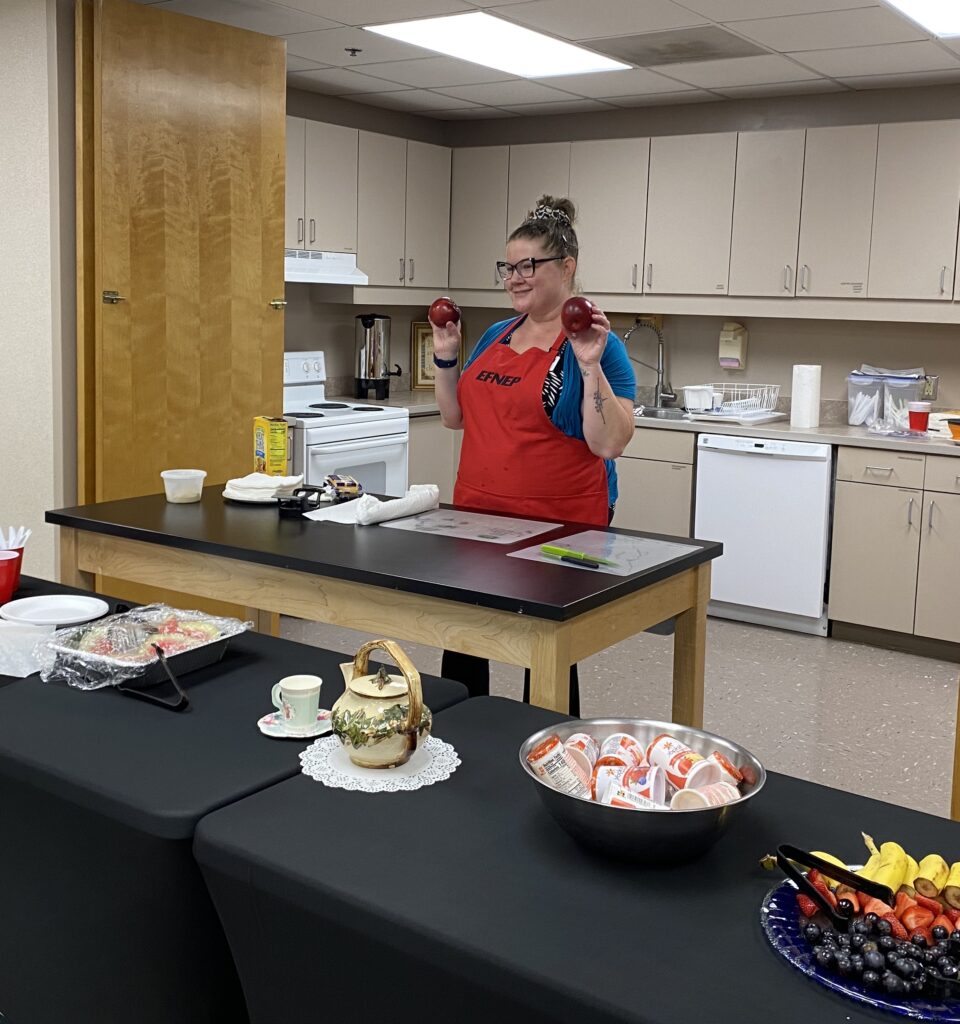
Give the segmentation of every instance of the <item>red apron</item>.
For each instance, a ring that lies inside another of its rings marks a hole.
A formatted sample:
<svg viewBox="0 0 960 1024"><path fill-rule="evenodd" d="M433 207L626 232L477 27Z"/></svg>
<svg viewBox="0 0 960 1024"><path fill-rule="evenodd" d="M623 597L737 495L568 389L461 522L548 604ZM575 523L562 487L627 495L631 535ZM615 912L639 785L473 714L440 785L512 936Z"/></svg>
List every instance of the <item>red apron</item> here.
<svg viewBox="0 0 960 1024"><path fill-rule="evenodd" d="M565 337L561 331L548 352L535 347L519 354L501 340L521 322L522 318L512 322L459 377L458 394L464 429L454 503L461 506L544 519L559 519L607 527L609 501L605 461L592 453L584 441L566 435L552 423L542 404L542 391L546 375Z"/></svg>

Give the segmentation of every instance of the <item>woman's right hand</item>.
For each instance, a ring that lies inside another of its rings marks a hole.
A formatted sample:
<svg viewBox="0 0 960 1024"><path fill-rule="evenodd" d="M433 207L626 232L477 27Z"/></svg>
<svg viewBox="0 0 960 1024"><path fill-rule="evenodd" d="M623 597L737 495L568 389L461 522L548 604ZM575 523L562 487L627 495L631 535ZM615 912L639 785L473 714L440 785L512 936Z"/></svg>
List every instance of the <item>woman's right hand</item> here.
<svg viewBox="0 0 960 1024"><path fill-rule="evenodd" d="M431 322L433 335L434 351L437 358L444 359L452 359L458 356L461 344L460 322L452 322L440 328Z"/></svg>

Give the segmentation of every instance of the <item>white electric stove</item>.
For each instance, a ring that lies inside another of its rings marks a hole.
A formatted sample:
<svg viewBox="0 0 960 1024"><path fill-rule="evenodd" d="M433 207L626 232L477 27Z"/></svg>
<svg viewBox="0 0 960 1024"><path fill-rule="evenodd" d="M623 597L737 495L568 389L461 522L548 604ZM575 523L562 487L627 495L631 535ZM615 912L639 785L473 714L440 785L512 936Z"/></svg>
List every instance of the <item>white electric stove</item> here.
<svg viewBox="0 0 960 1024"><path fill-rule="evenodd" d="M409 413L406 409L347 400L327 400L325 393L326 375L323 351L284 353L283 415L290 426L289 467L291 474L303 473L305 485L319 486L327 474L336 473L354 476L368 493L401 497L406 491L408 474Z"/></svg>

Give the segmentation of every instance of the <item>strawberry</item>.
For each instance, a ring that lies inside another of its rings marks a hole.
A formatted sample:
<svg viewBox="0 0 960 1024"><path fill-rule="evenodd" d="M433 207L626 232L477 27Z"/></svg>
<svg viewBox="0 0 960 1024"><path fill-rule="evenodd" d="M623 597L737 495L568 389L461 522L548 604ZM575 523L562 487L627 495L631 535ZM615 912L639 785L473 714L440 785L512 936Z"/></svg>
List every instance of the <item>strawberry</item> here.
<svg viewBox="0 0 960 1024"><path fill-rule="evenodd" d="M906 929L891 910L891 912L883 916L882 919L887 921L891 926L891 933L895 939L908 939L908 933Z"/></svg>
<svg viewBox="0 0 960 1024"><path fill-rule="evenodd" d="M916 901L901 891L896 894L896 899L894 907L894 912L899 919L903 920L903 916L906 910L917 905Z"/></svg>
<svg viewBox="0 0 960 1024"><path fill-rule="evenodd" d="M810 868L807 873L807 879L812 885L816 886L818 881L820 881L822 876L819 870L815 868Z"/></svg>
<svg viewBox="0 0 960 1024"><path fill-rule="evenodd" d="M936 900L917 893L914 899L917 905L929 910L933 912L937 915L943 914L944 911L940 903Z"/></svg>
<svg viewBox="0 0 960 1024"><path fill-rule="evenodd" d="M928 947L932 946L935 944L930 927L918 927L910 931L909 934L910 941L913 941L915 935L921 935L924 939Z"/></svg>
<svg viewBox="0 0 960 1024"><path fill-rule="evenodd" d="M878 917L883 918L893 914L893 908L876 898L868 896L858 891L857 895L862 913L875 913Z"/></svg>
<svg viewBox="0 0 960 1024"><path fill-rule="evenodd" d="M826 884L821 878L817 878L813 883L814 887L834 909L837 907L837 899L829 889Z"/></svg>
<svg viewBox="0 0 960 1024"><path fill-rule="evenodd" d="M921 907L915 905L906 908L900 916L901 921L908 932L912 932L918 929L927 928L932 924L935 916L933 912Z"/></svg>
<svg viewBox="0 0 960 1024"><path fill-rule="evenodd" d="M946 915L941 914L935 918L930 927L932 929L938 926L944 927L949 935L951 933L956 930L954 925Z"/></svg>
<svg viewBox="0 0 960 1024"><path fill-rule="evenodd" d="M801 913L804 917L811 918L816 915L819 909L816 903L810 897L803 893L797 893L797 903Z"/></svg>
<svg viewBox="0 0 960 1024"><path fill-rule="evenodd" d="M960 922L960 910L953 908L946 908L941 911L942 913L949 918L956 928Z"/></svg>

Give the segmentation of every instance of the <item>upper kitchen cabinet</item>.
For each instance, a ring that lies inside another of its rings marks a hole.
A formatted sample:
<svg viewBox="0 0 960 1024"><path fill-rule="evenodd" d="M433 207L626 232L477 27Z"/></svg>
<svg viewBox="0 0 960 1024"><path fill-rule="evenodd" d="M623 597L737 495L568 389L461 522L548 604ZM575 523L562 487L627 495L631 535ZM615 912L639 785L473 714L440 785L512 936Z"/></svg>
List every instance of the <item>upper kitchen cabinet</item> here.
<svg viewBox="0 0 960 1024"><path fill-rule="evenodd" d="M578 216L576 227L581 253L578 271L584 289L589 292L641 293L642 286L650 139L620 139L572 143L571 147L569 193L577 206Z"/></svg>
<svg viewBox="0 0 960 1024"><path fill-rule="evenodd" d="M538 198L545 193L558 198L568 196L570 189L570 165L571 143L554 143L515 145L510 147L508 189L507 224L507 235L519 226L534 207Z"/></svg>
<svg viewBox="0 0 960 1024"><path fill-rule="evenodd" d="M296 249L355 252L357 245L357 204L358 130L289 116L286 120L286 174L285 247Z"/></svg>
<svg viewBox="0 0 960 1024"><path fill-rule="evenodd" d="M651 140L646 236L644 291L648 293L681 294L727 294L737 143L737 133L720 133L655 138Z"/></svg>
<svg viewBox="0 0 960 1024"><path fill-rule="evenodd" d="M502 287L494 264L504 258L504 248L507 231L507 205L509 162L509 148L505 146L457 148L452 155L449 288L488 289Z"/></svg>
<svg viewBox="0 0 960 1024"><path fill-rule="evenodd" d="M953 295L960 192L960 121L934 121L880 125L879 132L868 289L868 297L951 301Z"/></svg>
<svg viewBox="0 0 960 1024"><path fill-rule="evenodd" d="M450 152L447 148L361 131L359 136L358 201L358 263L369 277L369 285L446 288L449 248Z"/></svg>
<svg viewBox="0 0 960 1024"><path fill-rule="evenodd" d="M878 135L878 125L808 128L805 153L796 295L802 297L865 297L869 267Z"/></svg>
<svg viewBox="0 0 960 1024"><path fill-rule="evenodd" d="M789 297L794 295L803 180L805 130L740 133L738 141L730 268L729 294L743 296Z"/></svg>

